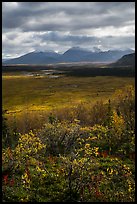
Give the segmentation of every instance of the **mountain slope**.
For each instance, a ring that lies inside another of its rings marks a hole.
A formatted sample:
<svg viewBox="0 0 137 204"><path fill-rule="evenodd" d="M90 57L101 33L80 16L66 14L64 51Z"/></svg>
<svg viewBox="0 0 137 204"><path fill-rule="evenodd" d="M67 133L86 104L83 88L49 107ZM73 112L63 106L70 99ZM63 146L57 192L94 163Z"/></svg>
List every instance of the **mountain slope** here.
<svg viewBox="0 0 137 204"><path fill-rule="evenodd" d="M117 60L123 56L123 55L128 54L134 52L131 50L123 50L125 51L119 50L109 50L107 51L101 52L95 53L97 52L92 52L94 53L87 55L89 56L86 56L88 60L92 60L94 62L99 62L97 61L102 62L113 62Z"/></svg>
<svg viewBox="0 0 137 204"><path fill-rule="evenodd" d="M63 54L59 54L55 52L32 52L24 55L20 57L4 61L3 64L50 64L66 62L113 62L117 60L123 56L123 55L133 53L134 51L129 49L124 51L120 50L114 50L102 51L98 51L94 52L89 50L77 47L72 47Z"/></svg>
<svg viewBox="0 0 137 204"><path fill-rule="evenodd" d="M112 65L117 66L130 66L135 67L135 53L133 53L131 54L125 55L121 58L115 63Z"/></svg>
<svg viewBox="0 0 137 204"><path fill-rule="evenodd" d="M20 57L5 61L4 63L9 64L44 64L53 63L57 63L58 61L59 54L52 52L33 52L29 53Z"/></svg>
<svg viewBox="0 0 137 204"><path fill-rule="evenodd" d="M85 60L87 55L92 54L92 51L91 51L77 47L73 47L71 48L64 53L61 58L63 61L72 62L83 61Z"/></svg>

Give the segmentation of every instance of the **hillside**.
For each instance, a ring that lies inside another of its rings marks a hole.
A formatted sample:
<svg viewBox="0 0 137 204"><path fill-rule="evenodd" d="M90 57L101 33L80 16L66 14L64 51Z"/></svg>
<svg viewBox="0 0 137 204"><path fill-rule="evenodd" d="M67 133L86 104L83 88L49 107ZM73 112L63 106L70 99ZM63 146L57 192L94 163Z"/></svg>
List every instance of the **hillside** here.
<svg viewBox="0 0 137 204"><path fill-rule="evenodd" d="M135 53L130 54L126 55L125 55L117 61L114 65L119 66L131 66L135 67Z"/></svg>

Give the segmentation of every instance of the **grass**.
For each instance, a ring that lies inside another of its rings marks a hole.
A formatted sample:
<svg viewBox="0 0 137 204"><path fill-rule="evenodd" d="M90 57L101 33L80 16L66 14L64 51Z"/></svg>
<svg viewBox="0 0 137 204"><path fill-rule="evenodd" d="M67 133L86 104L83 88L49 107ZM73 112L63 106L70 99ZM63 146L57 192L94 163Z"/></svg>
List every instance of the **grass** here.
<svg viewBox="0 0 137 204"><path fill-rule="evenodd" d="M8 124L11 129L17 128L18 132L24 133L32 129L39 129L48 119L50 114L52 113L56 115L60 118L71 119L75 117L75 112L79 111L80 117L83 121L89 120L87 116L84 120L82 111L90 112L92 106L98 101L108 102L108 99L110 99L115 91L115 90L120 89L127 85L134 85L135 81L134 77L103 76L89 77L60 75L60 78L49 78L49 76L29 76L25 75L21 72L11 72L3 73L2 78L2 103L3 109L8 110L7 113ZM86 104L83 106L81 108L81 104Z"/></svg>
<svg viewBox="0 0 137 204"><path fill-rule="evenodd" d="M68 201L87 202L118 202L134 202L135 188L135 179L134 158L135 154L134 133L135 128L134 121L134 87L127 87L114 95L115 90L124 88L127 85L134 85L134 77L99 76L95 77L70 76L62 75L58 78L50 78L47 76L26 76L21 74L21 72L3 74L2 80L3 108L9 110L8 125L7 120L3 123L2 142L3 149L2 154L2 181L3 186L2 190L4 202L13 201L26 201L39 202L43 201L47 202L58 201L64 202ZM104 105L104 103L107 99L115 99ZM12 148L5 148L10 145Z"/></svg>
<svg viewBox="0 0 137 204"><path fill-rule="evenodd" d="M58 78L50 78L47 76L40 77L34 76L27 76L17 73L10 73L2 75L2 100L3 108L8 110L10 112L8 113L24 111L24 109L30 110L30 111L50 110L54 108L58 108L68 106L72 106L80 102L89 102L93 103L100 99L104 101L111 97L115 90L123 87L128 84L134 85L134 78L126 77L103 76L91 77L84 77L62 76Z"/></svg>

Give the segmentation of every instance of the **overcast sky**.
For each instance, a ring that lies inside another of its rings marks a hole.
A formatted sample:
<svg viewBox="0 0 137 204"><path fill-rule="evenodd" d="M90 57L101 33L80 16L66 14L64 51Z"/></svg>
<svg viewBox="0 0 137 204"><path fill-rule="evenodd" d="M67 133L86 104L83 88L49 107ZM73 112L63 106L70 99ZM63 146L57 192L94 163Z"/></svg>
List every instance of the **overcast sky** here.
<svg viewBox="0 0 137 204"><path fill-rule="evenodd" d="M2 2L2 58L13 57L17 57L35 50L53 50L57 52L64 52L71 47L77 46L91 50L98 48L102 50L115 49L124 49L128 48L135 49L135 2Z"/></svg>

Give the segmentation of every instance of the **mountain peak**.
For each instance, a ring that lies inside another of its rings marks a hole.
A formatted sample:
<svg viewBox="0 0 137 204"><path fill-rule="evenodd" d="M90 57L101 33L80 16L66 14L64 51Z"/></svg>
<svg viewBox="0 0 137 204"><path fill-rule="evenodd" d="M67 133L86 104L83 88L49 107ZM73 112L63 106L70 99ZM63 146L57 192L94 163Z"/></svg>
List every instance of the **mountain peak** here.
<svg viewBox="0 0 137 204"><path fill-rule="evenodd" d="M82 48L78 46L73 46L75 47L72 47L68 50L81 51L86 51L91 52L91 51L85 48Z"/></svg>
<svg viewBox="0 0 137 204"><path fill-rule="evenodd" d="M97 47L93 47L94 52L101 52L102 50Z"/></svg>
<svg viewBox="0 0 137 204"><path fill-rule="evenodd" d="M88 62L113 62L121 58L123 55L132 53L134 51L130 49L129 49L125 51L119 50L115 50L101 51L98 49L95 51L94 52L90 50L76 46L69 49L64 53L62 54L60 54L56 52L51 50L45 51L40 50L36 50L32 52L26 54L17 58L6 60L3 61L4 64L46 64L50 63L69 62L83 62L81 61Z"/></svg>
<svg viewBox="0 0 137 204"><path fill-rule="evenodd" d="M55 51L51 50L40 50L36 49L38 50L33 51L33 53L55 53Z"/></svg>

